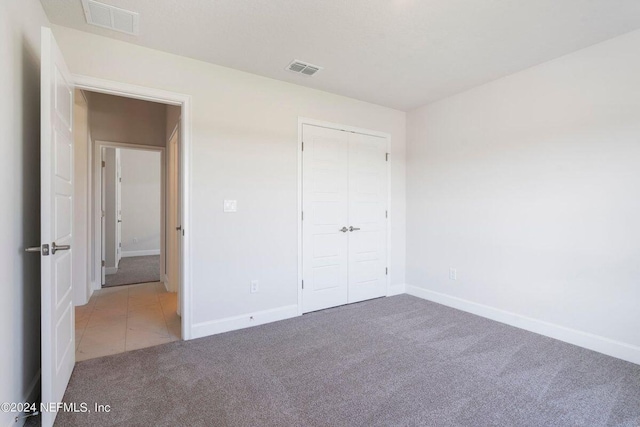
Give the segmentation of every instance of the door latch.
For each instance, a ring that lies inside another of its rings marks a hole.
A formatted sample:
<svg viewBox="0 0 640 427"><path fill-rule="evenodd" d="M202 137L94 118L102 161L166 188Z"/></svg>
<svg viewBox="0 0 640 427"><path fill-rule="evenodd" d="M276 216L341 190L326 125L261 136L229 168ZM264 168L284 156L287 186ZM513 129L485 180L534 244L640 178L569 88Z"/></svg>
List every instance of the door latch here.
<svg viewBox="0 0 640 427"><path fill-rule="evenodd" d="M48 256L49 254L49 245L47 244L43 244L42 246L38 246L30 247L25 248L25 252L40 252L42 256Z"/></svg>

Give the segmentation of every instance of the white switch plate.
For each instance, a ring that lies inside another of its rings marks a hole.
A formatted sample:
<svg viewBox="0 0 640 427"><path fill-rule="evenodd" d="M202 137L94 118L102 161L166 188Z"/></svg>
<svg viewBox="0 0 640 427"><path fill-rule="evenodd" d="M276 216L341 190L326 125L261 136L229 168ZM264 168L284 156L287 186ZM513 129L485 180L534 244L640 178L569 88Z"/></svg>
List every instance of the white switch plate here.
<svg viewBox="0 0 640 427"><path fill-rule="evenodd" d="M237 200L224 200L224 212L237 212Z"/></svg>
<svg viewBox="0 0 640 427"><path fill-rule="evenodd" d="M449 279L454 281L457 280L457 269L452 267L451 267L449 271Z"/></svg>
<svg viewBox="0 0 640 427"><path fill-rule="evenodd" d="M259 290L259 282L256 280L252 280L250 284L250 293L257 293Z"/></svg>

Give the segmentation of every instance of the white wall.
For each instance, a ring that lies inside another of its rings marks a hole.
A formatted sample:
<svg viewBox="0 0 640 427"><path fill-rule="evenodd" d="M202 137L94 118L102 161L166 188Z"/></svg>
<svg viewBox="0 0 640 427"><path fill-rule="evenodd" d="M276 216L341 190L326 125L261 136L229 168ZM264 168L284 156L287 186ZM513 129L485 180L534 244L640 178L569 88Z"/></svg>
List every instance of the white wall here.
<svg viewBox="0 0 640 427"><path fill-rule="evenodd" d="M126 149L119 149L122 169L121 201L122 217L122 256L131 256L160 254L161 220L161 157L160 152Z"/></svg>
<svg viewBox="0 0 640 427"><path fill-rule="evenodd" d="M528 317L517 319L504 313L500 317L569 339L640 363L640 196L640 32L636 31L410 112L408 116L407 189L407 283L411 292L469 308L473 306L448 296ZM449 267L457 267L458 281L448 280ZM562 332L551 325L543 326L532 319L575 330Z"/></svg>
<svg viewBox="0 0 640 427"><path fill-rule="evenodd" d="M390 274L394 284L404 285L405 241L405 113L355 100L245 73L57 26L54 32L72 72L112 80L189 94L193 101L193 146L191 165L191 229L185 230L191 237L191 264L193 321L198 324L196 335L209 333L217 328L215 321L240 315L240 324L250 324L246 314L274 310L271 315L275 317L297 303L297 121L300 116L386 132L392 135L392 227ZM223 214L223 199L238 199L238 213ZM260 280L260 293L249 294L249 286L252 279Z"/></svg>
<svg viewBox="0 0 640 427"><path fill-rule="evenodd" d="M73 248L83 248L88 245L89 239L88 229L89 215L87 208L89 204L88 193L89 185L88 152L89 143L88 114L88 107L87 100L81 90L76 90L74 96L74 127L73 131L74 137L74 193L73 197L74 209ZM88 250L77 250L72 252L74 300L74 305L83 305L87 303L91 295L90 277L88 271Z"/></svg>
<svg viewBox="0 0 640 427"><path fill-rule="evenodd" d="M2 63L0 70L0 143L2 154L0 158L0 179L5 185L2 191L5 202L0 210L0 268L3 292L0 304L0 402L19 402L34 398L39 391L38 383L40 364L40 257L36 254L25 254L24 247L40 245L40 187L39 183L40 125L40 26L49 23L38 0L5 0L0 3L0 56ZM13 425L15 414L0 412L0 426Z"/></svg>

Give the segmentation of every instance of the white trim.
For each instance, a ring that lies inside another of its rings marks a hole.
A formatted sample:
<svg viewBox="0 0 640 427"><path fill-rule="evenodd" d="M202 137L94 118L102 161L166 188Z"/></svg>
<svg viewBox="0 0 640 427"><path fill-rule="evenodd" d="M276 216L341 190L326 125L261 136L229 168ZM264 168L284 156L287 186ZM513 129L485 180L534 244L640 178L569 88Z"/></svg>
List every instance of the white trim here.
<svg viewBox="0 0 640 427"><path fill-rule="evenodd" d="M393 296L402 294L406 293L406 285L404 284L394 284L389 286L387 296Z"/></svg>
<svg viewBox="0 0 640 427"><path fill-rule="evenodd" d="M187 340L192 339L192 314L191 309L192 305L191 272L191 205L191 156L192 142L191 138L192 132L192 100L190 95L183 94L152 88L80 75L74 75L73 77L76 88L96 92L162 103L181 107L180 125L181 139L180 137L181 180L183 184L181 198L183 237L181 259L182 264L180 282L180 312L182 317L181 328L182 339Z"/></svg>
<svg viewBox="0 0 640 427"><path fill-rule="evenodd" d="M477 303L467 300L413 286L407 284L405 293L424 299L487 318L575 345L634 363L640 364L640 347L563 326Z"/></svg>
<svg viewBox="0 0 640 427"><path fill-rule="evenodd" d="M291 305L237 316L229 317L217 320L199 323L193 325L192 330L193 334L192 338L198 338L231 331L269 323L298 316L298 305Z"/></svg>
<svg viewBox="0 0 640 427"><path fill-rule="evenodd" d="M121 252L121 256L122 258L129 257L146 256L161 255L161 253L160 249L151 249L153 250L149 250L127 251L123 251ZM166 269L165 267L165 271L166 273Z"/></svg>
<svg viewBox="0 0 640 427"><path fill-rule="evenodd" d="M297 265L298 311L298 315L303 315L303 303L302 280L303 280L302 229L303 187L302 182L303 174L302 165L303 161L302 142L302 137L303 125L310 125L384 138L387 140L387 153L391 153L391 134L383 132L312 119L299 116L298 121L297 164L297 191L298 195L297 206L297 230L298 236ZM388 271L386 278L386 296L395 295L391 288L391 282L392 272L390 267L391 255L391 221L392 217L391 198L391 155L387 163L387 224L386 222L387 236L386 242L387 248L387 258L386 262Z"/></svg>
<svg viewBox="0 0 640 427"><path fill-rule="evenodd" d="M105 274L108 275L116 274L118 270L118 267L105 267Z"/></svg>

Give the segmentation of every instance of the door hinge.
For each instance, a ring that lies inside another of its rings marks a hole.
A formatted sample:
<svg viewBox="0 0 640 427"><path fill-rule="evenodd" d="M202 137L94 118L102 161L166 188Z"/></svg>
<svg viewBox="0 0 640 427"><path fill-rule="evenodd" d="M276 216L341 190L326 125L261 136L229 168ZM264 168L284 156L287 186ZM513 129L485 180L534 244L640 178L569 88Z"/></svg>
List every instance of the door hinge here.
<svg viewBox="0 0 640 427"><path fill-rule="evenodd" d="M302 289L304 289L304 280L302 280Z"/></svg>
<svg viewBox="0 0 640 427"><path fill-rule="evenodd" d="M105 260L102 260L101 262L101 266L104 267L105 267L106 263L105 264Z"/></svg>
<svg viewBox="0 0 640 427"><path fill-rule="evenodd" d="M304 213L302 210L301 215L301 220L304 220Z"/></svg>
<svg viewBox="0 0 640 427"><path fill-rule="evenodd" d="M385 161L388 161L389 159L389 154L391 153L385 153Z"/></svg>
<svg viewBox="0 0 640 427"><path fill-rule="evenodd" d="M301 147L301 151L304 151L304 142L302 142Z"/></svg>
<svg viewBox="0 0 640 427"><path fill-rule="evenodd" d="M103 160L102 163L102 167L105 167L106 165L106 161Z"/></svg>
<svg viewBox="0 0 640 427"><path fill-rule="evenodd" d="M388 210L386 210L385 213L385 218L388 218Z"/></svg>
<svg viewBox="0 0 640 427"><path fill-rule="evenodd" d="M385 275L388 275L388 267L386 267L385 270Z"/></svg>

